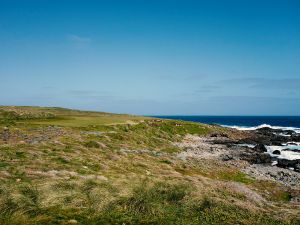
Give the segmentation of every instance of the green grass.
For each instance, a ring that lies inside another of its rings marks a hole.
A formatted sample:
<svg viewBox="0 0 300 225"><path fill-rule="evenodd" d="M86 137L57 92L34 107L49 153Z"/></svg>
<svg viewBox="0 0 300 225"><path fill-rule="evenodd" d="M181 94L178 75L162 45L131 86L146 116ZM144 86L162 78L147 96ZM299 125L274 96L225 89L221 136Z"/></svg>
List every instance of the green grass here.
<svg viewBox="0 0 300 225"><path fill-rule="evenodd" d="M20 186L18 190L19 197L10 193L6 193L1 199L0 206L0 220L1 224L20 224L20 220L28 224L68 224L69 221L75 220L80 224L271 224L296 224L291 221L285 222L271 218L268 214L259 211L251 210L232 204L226 204L218 199L207 196L199 197L194 197L196 193L194 187L184 182L162 182L160 181L156 182L145 180L135 186L132 191L124 196L119 196L105 203L104 200L104 195L98 194L112 187L103 185L92 180L88 180L80 185L73 183L58 183L53 188L58 189L62 192L69 193L69 198L65 197L59 205L54 198L52 203L47 205L43 204L43 194L33 186ZM78 207L74 207L75 205L74 198L77 198Z"/></svg>
<svg viewBox="0 0 300 225"><path fill-rule="evenodd" d="M59 108L35 107L0 107L0 121L7 124L15 122L21 123L24 122L27 124L50 125L62 126L69 127L81 127L102 125L109 124L116 124L133 123L140 120L148 118L141 117L137 117L129 115L121 114L114 114L99 112L95 112L74 110Z"/></svg>
<svg viewBox="0 0 300 225"><path fill-rule="evenodd" d="M227 171L225 172L221 172L218 174L219 178L225 180L229 181L233 181L246 184L250 184L254 182L254 179L251 178L245 174L239 171L235 171L229 172L231 171Z"/></svg>
<svg viewBox="0 0 300 225"><path fill-rule="evenodd" d="M291 200L292 196L291 190L290 189L286 189L283 185L280 185L274 182L268 181L258 181L254 183L253 186L261 191L266 198L273 201L282 202L288 202Z"/></svg>
<svg viewBox="0 0 300 225"><path fill-rule="evenodd" d="M5 162L0 162L0 170L2 170L8 167L9 165L9 163Z"/></svg>
<svg viewBox="0 0 300 225"><path fill-rule="evenodd" d="M290 215L280 214L281 206L273 206L277 204L288 204L285 208L290 207L290 200L293 195L287 188L272 183L260 182L250 178L238 170L223 163L206 160L192 160L182 161L175 156L183 150L173 144L181 141L187 134L206 135L216 132L227 132L226 129L197 123L111 114L107 113L82 111L59 108L24 107L0 107L0 134L8 127L11 137L8 141L0 141L0 225L25 224L71 224L75 221L79 224L273 224L298 224L291 210ZM244 187L263 195L270 202L261 207L247 198L243 192L226 188L232 182L237 182Z"/></svg>
<svg viewBox="0 0 300 225"><path fill-rule="evenodd" d="M78 116L62 117L54 119L48 120L32 120L29 122L33 124L52 125L70 127L82 127L95 125L112 124L119 124L128 123L131 119L133 123L135 119L136 118L134 118L130 116L123 115L125 116L119 115L121 116L105 115L100 115L98 116Z"/></svg>

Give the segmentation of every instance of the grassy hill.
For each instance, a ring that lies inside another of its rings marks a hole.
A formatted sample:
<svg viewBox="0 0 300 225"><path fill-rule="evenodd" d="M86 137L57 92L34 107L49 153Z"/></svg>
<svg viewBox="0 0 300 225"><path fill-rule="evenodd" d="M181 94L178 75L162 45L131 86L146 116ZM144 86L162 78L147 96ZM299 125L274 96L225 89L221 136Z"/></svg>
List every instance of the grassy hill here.
<svg viewBox="0 0 300 225"><path fill-rule="evenodd" d="M289 190L275 183L259 181L249 177L234 167L215 160L182 160L176 155L183 150L173 143L182 141L187 134L203 136L218 132L231 136L240 135L231 130L209 125L188 122L95 112L90 112L57 108L25 107L0 107L0 224L202 224L299 224L295 211L289 210Z"/></svg>

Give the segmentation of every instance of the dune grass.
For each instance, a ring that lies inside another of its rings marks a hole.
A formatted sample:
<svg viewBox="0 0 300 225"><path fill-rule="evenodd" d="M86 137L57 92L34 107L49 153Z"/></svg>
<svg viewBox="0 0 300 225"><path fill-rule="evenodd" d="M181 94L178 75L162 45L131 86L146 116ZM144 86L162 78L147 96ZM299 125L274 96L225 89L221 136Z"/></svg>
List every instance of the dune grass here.
<svg viewBox="0 0 300 225"><path fill-rule="evenodd" d="M125 195L119 195L111 196L108 202L104 193L110 188L109 193L119 192L105 183L97 182L92 180L88 180L82 183L72 182L57 183L53 187L64 193L62 200L59 196L52 196L51 201L45 202L45 193L40 192L33 186L19 186L17 193L7 193L1 197L0 208L0 220L1 224L60 224L70 224L74 223L85 224L271 224L296 224L297 221L290 221L284 222L273 218L264 212L251 210L229 203L225 203L216 198L204 195L202 196L197 193L197 188L184 181L157 181L143 180L138 185L134 186L130 192ZM1 190L2 195L5 190Z"/></svg>
<svg viewBox="0 0 300 225"><path fill-rule="evenodd" d="M276 204L290 204L290 193L287 189L276 184L257 181L247 176L234 167L208 160L183 161L177 158L176 154L183 150L173 144L182 140L187 134L204 135L220 131L219 127L187 122L102 113L86 112L58 108L22 107L0 107L0 134L9 129L9 140L0 140L0 225L25 224L250 224L297 224L299 221L295 215L296 209L288 214L281 213L282 207ZM260 205L245 194L245 190L261 194L269 201ZM243 186L242 190L230 188L233 182ZM2 111L14 112L7 114ZM221 128L222 133L227 131Z"/></svg>

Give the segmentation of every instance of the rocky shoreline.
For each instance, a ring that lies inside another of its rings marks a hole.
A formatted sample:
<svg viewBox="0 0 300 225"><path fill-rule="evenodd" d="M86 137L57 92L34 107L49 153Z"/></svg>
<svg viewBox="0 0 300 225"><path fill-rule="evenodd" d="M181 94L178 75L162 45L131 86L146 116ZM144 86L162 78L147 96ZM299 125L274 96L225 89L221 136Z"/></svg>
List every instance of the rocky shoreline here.
<svg viewBox="0 0 300 225"><path fill-rule="evenodd" d="M277 146L281 147L288 143L297 143L300 139L300 135L292 131L277 130L269 128L264 128L256 130L244 132L242 137L237 138L226 133L215 133L205 137L199 137L191 135L187 136L184 141L180 143L175 144L185 150L177 155L183 160L188 160L188 158L212 159L221 161L239 168L243 172L257 179L269 180L278 182L293 189L299 190L300 186L300 159L291 159L281 158L281 152L270 152L269 146ZM294 201L299 202L300 198ZM281 135L285 133L285 137ZM291 150L283 150L286 151L293 151Z"/></svg>
<svg viewBox="0 0 300 225"><path fill-rule="evenodd" d="M251 132L251 137L244 139L239 140L239 144L244 144L242 145L251 144L255 146L252 148L255 152L255 158L257 163L270 163L279 167L289 169L300 173L300 150L291 148L291 146L299 146L300 138L300 134L299 134L292 130L288 130L274 129L267 127L261 128ZM294 157L288 157L289 155Z"/></svg>

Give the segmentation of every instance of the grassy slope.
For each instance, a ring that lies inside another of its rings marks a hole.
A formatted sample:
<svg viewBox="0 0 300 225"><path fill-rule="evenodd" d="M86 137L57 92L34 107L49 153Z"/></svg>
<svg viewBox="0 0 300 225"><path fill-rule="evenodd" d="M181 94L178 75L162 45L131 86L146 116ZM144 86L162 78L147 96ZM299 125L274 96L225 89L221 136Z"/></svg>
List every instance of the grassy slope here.
<svg viewBox="0 0 300 225"><path fill-rule="evenodd" d="M0 134L8 127L10 138L6 141L0 140L0 224L70 224L74 223L85 224L291 224L299 222L294 214L293 206L288 202L290 194L286 188L274 183L253 180L232 166L217 161L197 160L181 161L175 155L182 150L172 144L181 140L187 134L204 135L214 132L229 132L221 128L200 124L168 120L159 120L148 118L103 113L87 112L57 108L19 107L0 107ZM258 193L266 199L257 201L254 197Z"/></svg>
<svg viewBox="0 0 300 225"><path fill-rule="evenodd" d="M108 124L112 124L133 123L142 119L142 117L130 116L131 115L114 114L99 112L82 111L76 110L72 110L61 108L52 108L30 107L15 107L0 107L0 111L2 110L9 111L7 110L13 111L25 118L28 117L30 118L30 124L53 125L63 126L68 127L78 127L95 125L102 124L100 125ZM55 116L52 119L51 116ZM26 119L26 124L28 121Z"/></svg>

